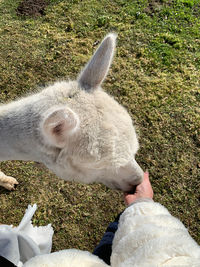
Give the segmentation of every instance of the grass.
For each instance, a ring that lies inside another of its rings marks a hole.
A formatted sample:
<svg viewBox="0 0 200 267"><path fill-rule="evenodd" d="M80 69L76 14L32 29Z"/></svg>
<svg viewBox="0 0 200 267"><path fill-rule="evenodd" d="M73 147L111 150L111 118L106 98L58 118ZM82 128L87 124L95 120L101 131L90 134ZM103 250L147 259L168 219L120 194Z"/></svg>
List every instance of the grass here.
<svg viewBox="0 0 200 267"><path fill-rule="evenodd" d="M200 1L194 0L127 1L123 0L109 1L98 1L94 0L72 1L51 0L44 17L20 17L15 13L19 0L5 0L0 3L0 63L0 102L4 103L34 92L38 86L42 86L46 83L61 78L75 78L104 35L110 31L118 32L118 41L116 55L108 77L105 82L103 88L119 102L126 107L136 124L141 147L136 158L143 168L149 170L155 195L155 200L165 205L173 215L182 220L195 240L200 243L200 211L199 207L200 185L200 59ZM33 218L34 223L44 225L51 222L55 230L53 251L73 247L92 251L100 239L107 225L124 207L122 196L120 192L110 190L101 185L93 185L89 186L65 182L59 179L45 169L41 169L34 162L11 162L2 162L0 166L2 171L17 178L20 184L13 193L0 188L0 223L18 225L28 204L38 203L38 210Z"/></svg>

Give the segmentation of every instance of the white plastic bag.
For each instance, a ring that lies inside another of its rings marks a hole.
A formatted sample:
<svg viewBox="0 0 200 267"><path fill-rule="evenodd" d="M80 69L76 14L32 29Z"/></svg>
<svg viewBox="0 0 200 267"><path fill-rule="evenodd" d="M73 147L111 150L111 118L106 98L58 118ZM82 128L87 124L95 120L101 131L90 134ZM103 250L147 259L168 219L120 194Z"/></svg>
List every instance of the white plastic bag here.
<svg viewBox="0 0 200 267"><path fill-rule="evenodd" d="M33 226L31 220L37 208L36 204L32 205L34 206L29 205L27 210L26 210L25 214L18 227L14 227L11 225L0 225L0 255L7 259L14 264L19 267L23 265L27 261L36 255L47 254L51 252L52 243L52 239L54 231L50 223L46 226L41 226L39 227Z"/></svg>

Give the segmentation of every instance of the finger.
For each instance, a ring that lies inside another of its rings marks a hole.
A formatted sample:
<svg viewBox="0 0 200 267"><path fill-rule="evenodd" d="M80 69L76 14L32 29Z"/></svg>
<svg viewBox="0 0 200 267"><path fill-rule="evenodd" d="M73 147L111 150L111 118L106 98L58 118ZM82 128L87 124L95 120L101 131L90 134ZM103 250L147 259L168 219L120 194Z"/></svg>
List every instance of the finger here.
<svg viewBox="0 0 200 267"><path fill-rule="evenodd" d="M144 178L145 180L149 180L149 173L150 172L146 171L144 173Z"/></svg>
<svg viewBox="0 0 200 267"><path fill-rule="evenodd" d="M126 205L130 205L132 203L136 200L136 196L132 194L126 194L125 192L124 196L124 200Z"/></svg>

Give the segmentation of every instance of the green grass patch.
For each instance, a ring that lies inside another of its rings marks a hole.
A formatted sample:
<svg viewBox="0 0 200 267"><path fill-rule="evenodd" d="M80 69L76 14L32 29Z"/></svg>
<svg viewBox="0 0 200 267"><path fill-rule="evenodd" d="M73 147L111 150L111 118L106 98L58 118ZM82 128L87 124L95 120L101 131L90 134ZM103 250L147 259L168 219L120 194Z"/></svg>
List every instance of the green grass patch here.
<svg viewBox="0 0 200 267"><path fill-rule="evenodd" d="M200 75L200 1L185 0L164 1L132 1L118 0L114 1L96 0L71 1L51 0L43 16L31 17L17 15L16 9L20 1L14 0L5 0L0 3L0 102L4 103L35 91L46 83L63 78L75 78L92 53L106 33L113 31L118 32L118 42L115 58L108 77L103 86L105 90L126 107L136 124L141 147L137 156L138 161L144 170L149 169L155 194L155 200L165 205L173 215L182 220L196 241L200 242L200 212L199 208L200 180L200 87L199 79ZM0 222L10 224L18 224L28 204L38 203L38 210L33 220L34 223L43 225L52 222L55 232L53 244L53 250L73 247L90 250L97 244L107 225L124 207L121 193L106 188L100 185L93 185L89 186L61 181L46 170L38 168L34 162L13 162L2 162L0 168L7 174L16 177L20 183L15 192L9 192L0 188L0 199L1 203Z"/></svg>

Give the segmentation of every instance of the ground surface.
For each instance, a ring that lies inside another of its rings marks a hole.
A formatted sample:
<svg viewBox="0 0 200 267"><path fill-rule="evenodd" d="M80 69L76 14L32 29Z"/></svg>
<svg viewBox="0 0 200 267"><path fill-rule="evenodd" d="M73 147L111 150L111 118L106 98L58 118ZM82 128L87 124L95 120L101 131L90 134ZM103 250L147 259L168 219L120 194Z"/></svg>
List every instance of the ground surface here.
<svg viewBox="0 0 200 267"><path fill-rule="evenodd" d="M31 16L35 17L36 16L40 16L45 15L45 8L47 7L48 3L46 0L22 0L24 1L20 2L16 10L18 15L25 16Z"/></svg>
<svg viewBox="0 0 200 267"><path fill-rule="evenodd" d="M104 84L104 89L127 108L137 127L141 146L137 158L143 169L149 169L155 194L155 199L164 205L187 226L192 236L200 243L200 138L200 37L199 33L200 23L200 1L191 0L157 1L128 1L122 0L110 1L98 0L69 1L49 0L47 6L42 0L43 6L34 14L23 10L34 10L25 6L29 1L6 0L0 2L0 102L4 103L34 91L36 87L59 78L74 78L107 32L115 31L119 34L116 54L110 73ZM72 247L91 250L99 240L107 225L124 207L121 193L110 190L101 185L88 186L61 181L46 170L40 168L33 162L4 162L0 164L2 171L17 178L20 184L13 193L0 188L0 223L18 224L28 204L38 203L38 210L33 220L34 223L44 225L51 222L55 230L53 250Z"/></svg>

